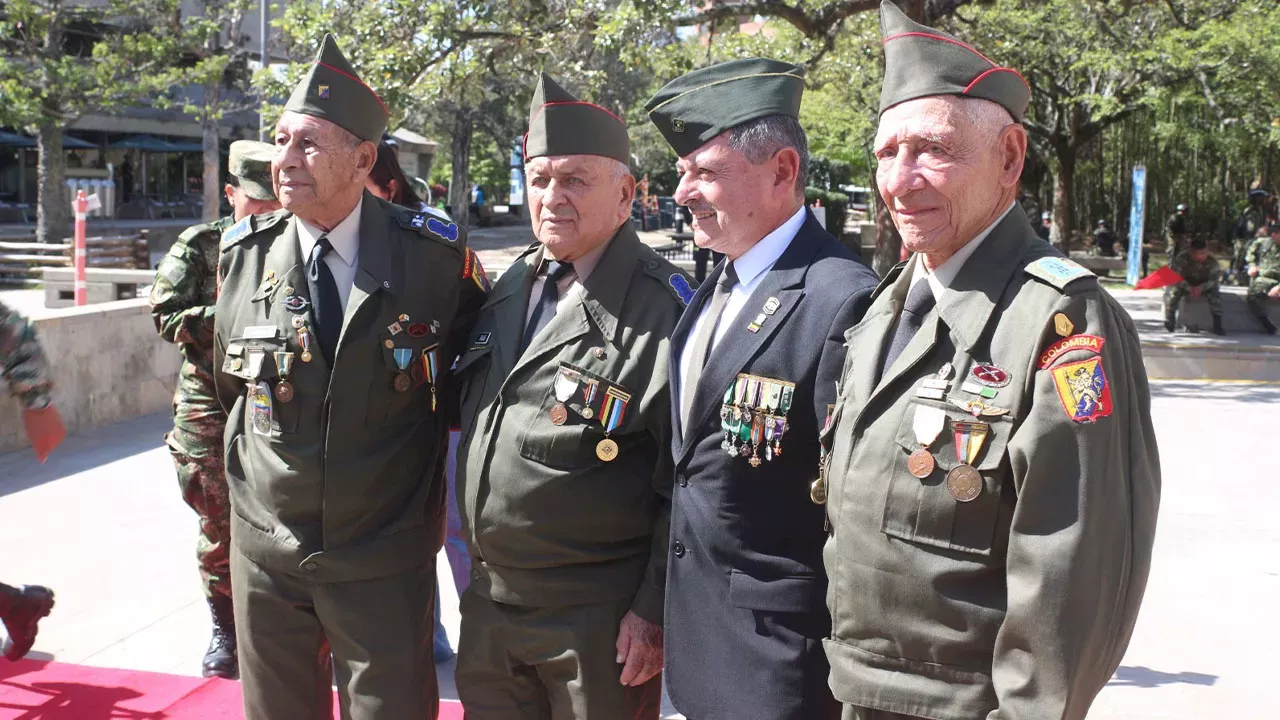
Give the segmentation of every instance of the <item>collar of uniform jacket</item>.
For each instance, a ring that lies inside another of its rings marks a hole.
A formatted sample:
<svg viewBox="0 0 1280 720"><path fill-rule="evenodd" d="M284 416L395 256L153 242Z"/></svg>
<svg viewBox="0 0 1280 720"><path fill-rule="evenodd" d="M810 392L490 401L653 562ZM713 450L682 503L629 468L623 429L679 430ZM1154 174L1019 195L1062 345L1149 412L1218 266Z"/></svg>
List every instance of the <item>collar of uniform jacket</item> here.
<svg viewBox="0 0 1280 720"><path fill-rule="evenodd" d="M630 286L634 270L639 259L640 241L629 221L619 227L588 275L580 280L583 288L582 299L584 307L598 327L606 340L613 342L616 333L622 305Z"/></svg>
<svg viewBox="0 0 1280 720"><path fill-rule="evenodd" d="M354 268L359 257L360 243L359 232L364 201L363 194L354 209L339 224L329 231L327 235L333 249L347 266ZM309 258L313 247L324 232L318 227L298 218L298 232L303 261Z"/></svg>
<svg viewBox="0 0 1280 720"><path fill-rule="evenodd" d="M1013 207L1013 202L1001 215L974 238L963 246L940 266L931 272L924 268L922 256L916 256L913 266L912 287L916 282L928 281L936 301L941 300L961 269L986 238L999 224Z"/></svg>

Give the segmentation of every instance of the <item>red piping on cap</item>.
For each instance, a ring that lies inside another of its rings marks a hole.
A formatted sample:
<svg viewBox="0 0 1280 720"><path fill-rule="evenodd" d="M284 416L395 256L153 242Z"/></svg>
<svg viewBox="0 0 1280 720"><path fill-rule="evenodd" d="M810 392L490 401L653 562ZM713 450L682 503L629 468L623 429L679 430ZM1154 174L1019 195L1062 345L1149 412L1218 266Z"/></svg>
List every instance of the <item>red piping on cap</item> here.
<svg viewBox="0 0 1280 720"><path fill-rule="evenodd" d="M329 69L341 75L349 78L360 84L372 94L382 107L385 113L389 118L389 112L386 107L385 104L375 91L365 83L361 79L332 66L317 60L315 64Z"/></svg>
<svg viewBox="0 0 1280 720"><path fill-rule="evenodd" d="M964 89L963 94L967 94L983 79L989 75L999 72L1009 72L1015 74L1029 89L1029 85L1024 77L1017 71L1011 68L999 67L995 67L983 72L978 76Z"/></svg>
<svg viewBox="0 0 1280 720"><path fill-rule="evenodd" d="M969 51L973 53L992 65L996 67L996 64L984 55L968 44L949 38L922 32L908 32L883 38L883 43L886 44L892 40L905 37L922 37L952 44Z"/></svg>
<svg viewBox="0 0 1280 720"><path fill-rule="evenodd" d="M607 113L625 127L625 123L617 115L603 107L593 103L582 101L559 101L545 103L539 107L538 112L530 121L531 126L540 116L543 111L548 107L554 106L575 105L582 105L592 107Z"/></svg>

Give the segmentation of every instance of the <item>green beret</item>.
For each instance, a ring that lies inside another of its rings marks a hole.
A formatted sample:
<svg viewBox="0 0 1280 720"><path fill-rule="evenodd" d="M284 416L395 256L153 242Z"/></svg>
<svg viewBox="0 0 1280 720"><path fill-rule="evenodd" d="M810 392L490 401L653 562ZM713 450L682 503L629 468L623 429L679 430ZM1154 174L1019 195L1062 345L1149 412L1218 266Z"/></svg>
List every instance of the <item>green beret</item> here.
<svg viewBox="0 0 1280 720"><path fill-rule="evenodd" d="M386 107L376 93L359 78L354 69L340 51L332 35L326 34L313 65L296 87L283 110L309 115L327 120L349 131L363 140L378 143L386 128L389 116Z"/></svg>
<svg viewBox="0 0 1280 720"><path fill-rule="evenodd" d="M912 21L891 1L885 0L879 9L885 57L885 72L879 111L882 115L889 108L910 100L937 95L951 95L989 100L1006 108L1017 122L1022 122L1030 97L1030 90L1023 76L1013 69L998 66L971 46L947 34Z"/></svg>
<svg viewBox="0 0 1280 720"><path fill-rule="evenodd" d="M670 82L647 101L645 108L650 119L679 156L686 156L729 129L761 117L783 115L798 118L804 87L805 69L796 65L766 58L750 58L726 62L693 71Z"/></svg>
<svg viewBox="0 0 1280 720"><path fill-rule="evenodd" d="M268 201L277 199L274 191L271 173L271 163L276 151L275 146L262 142L247 140L239 140L231 143L229 152L228 169L230 174L236 177L238 185L249 197L258 200Z"/></svg>
<svg viewBox="0 0 1280 720"><path fill-rule="evenodd" d="M625 123L613 113L600 106L577 99L561 87L547 73L542 73L530 106L529 126L524 143L525 160L543 156L582 155L596 155L615 159L630 166L629 140Z"/></svg>

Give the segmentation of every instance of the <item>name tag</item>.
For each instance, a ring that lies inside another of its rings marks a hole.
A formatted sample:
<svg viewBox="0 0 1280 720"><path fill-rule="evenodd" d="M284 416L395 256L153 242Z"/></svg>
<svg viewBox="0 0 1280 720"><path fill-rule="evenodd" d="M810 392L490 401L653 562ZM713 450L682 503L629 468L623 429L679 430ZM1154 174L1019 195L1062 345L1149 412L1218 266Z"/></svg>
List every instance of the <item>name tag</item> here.
<svg viewBox="0 0 1280 720"><path fill-rule="evenodd" d="M275 325L257 325L255 326L249 326L244 329L242 336L243 339L277 339L278 329Z"/></svg>

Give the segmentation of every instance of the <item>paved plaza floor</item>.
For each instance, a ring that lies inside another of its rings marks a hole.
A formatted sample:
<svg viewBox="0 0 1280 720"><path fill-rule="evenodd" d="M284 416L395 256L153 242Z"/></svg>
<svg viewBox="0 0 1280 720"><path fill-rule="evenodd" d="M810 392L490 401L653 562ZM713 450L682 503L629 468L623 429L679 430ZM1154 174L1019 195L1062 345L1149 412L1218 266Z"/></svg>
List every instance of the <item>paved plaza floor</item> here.
<svg viewBox="0 0 1280 720"><path fill-rule="evenodd" d="M1090 720L1247 720L1274 717L1280 698L1270 662L1280 641L1276 604L1280 596L1280 525L1274 518L1280 503L1280 483L1267 453L1280 417L1280 385L1157 381L1153 386L1153 403L1164 472L1164 491L1154 566L1139 626L1123 665L1095 705ZM79 664L195 675L208 637L208 614L198 587L194 558L194 519L180 500L170 461L161 441L169 420L164 416L150 416L73 437L42 466L26 450L0 456L0 578L7 582L48 584L57 590L58 606L42 626L33 657ZM446 625L455 638L459 615L448 571L440 573ZM455 697L450 663L440 668L444 697Z"/></svg>

